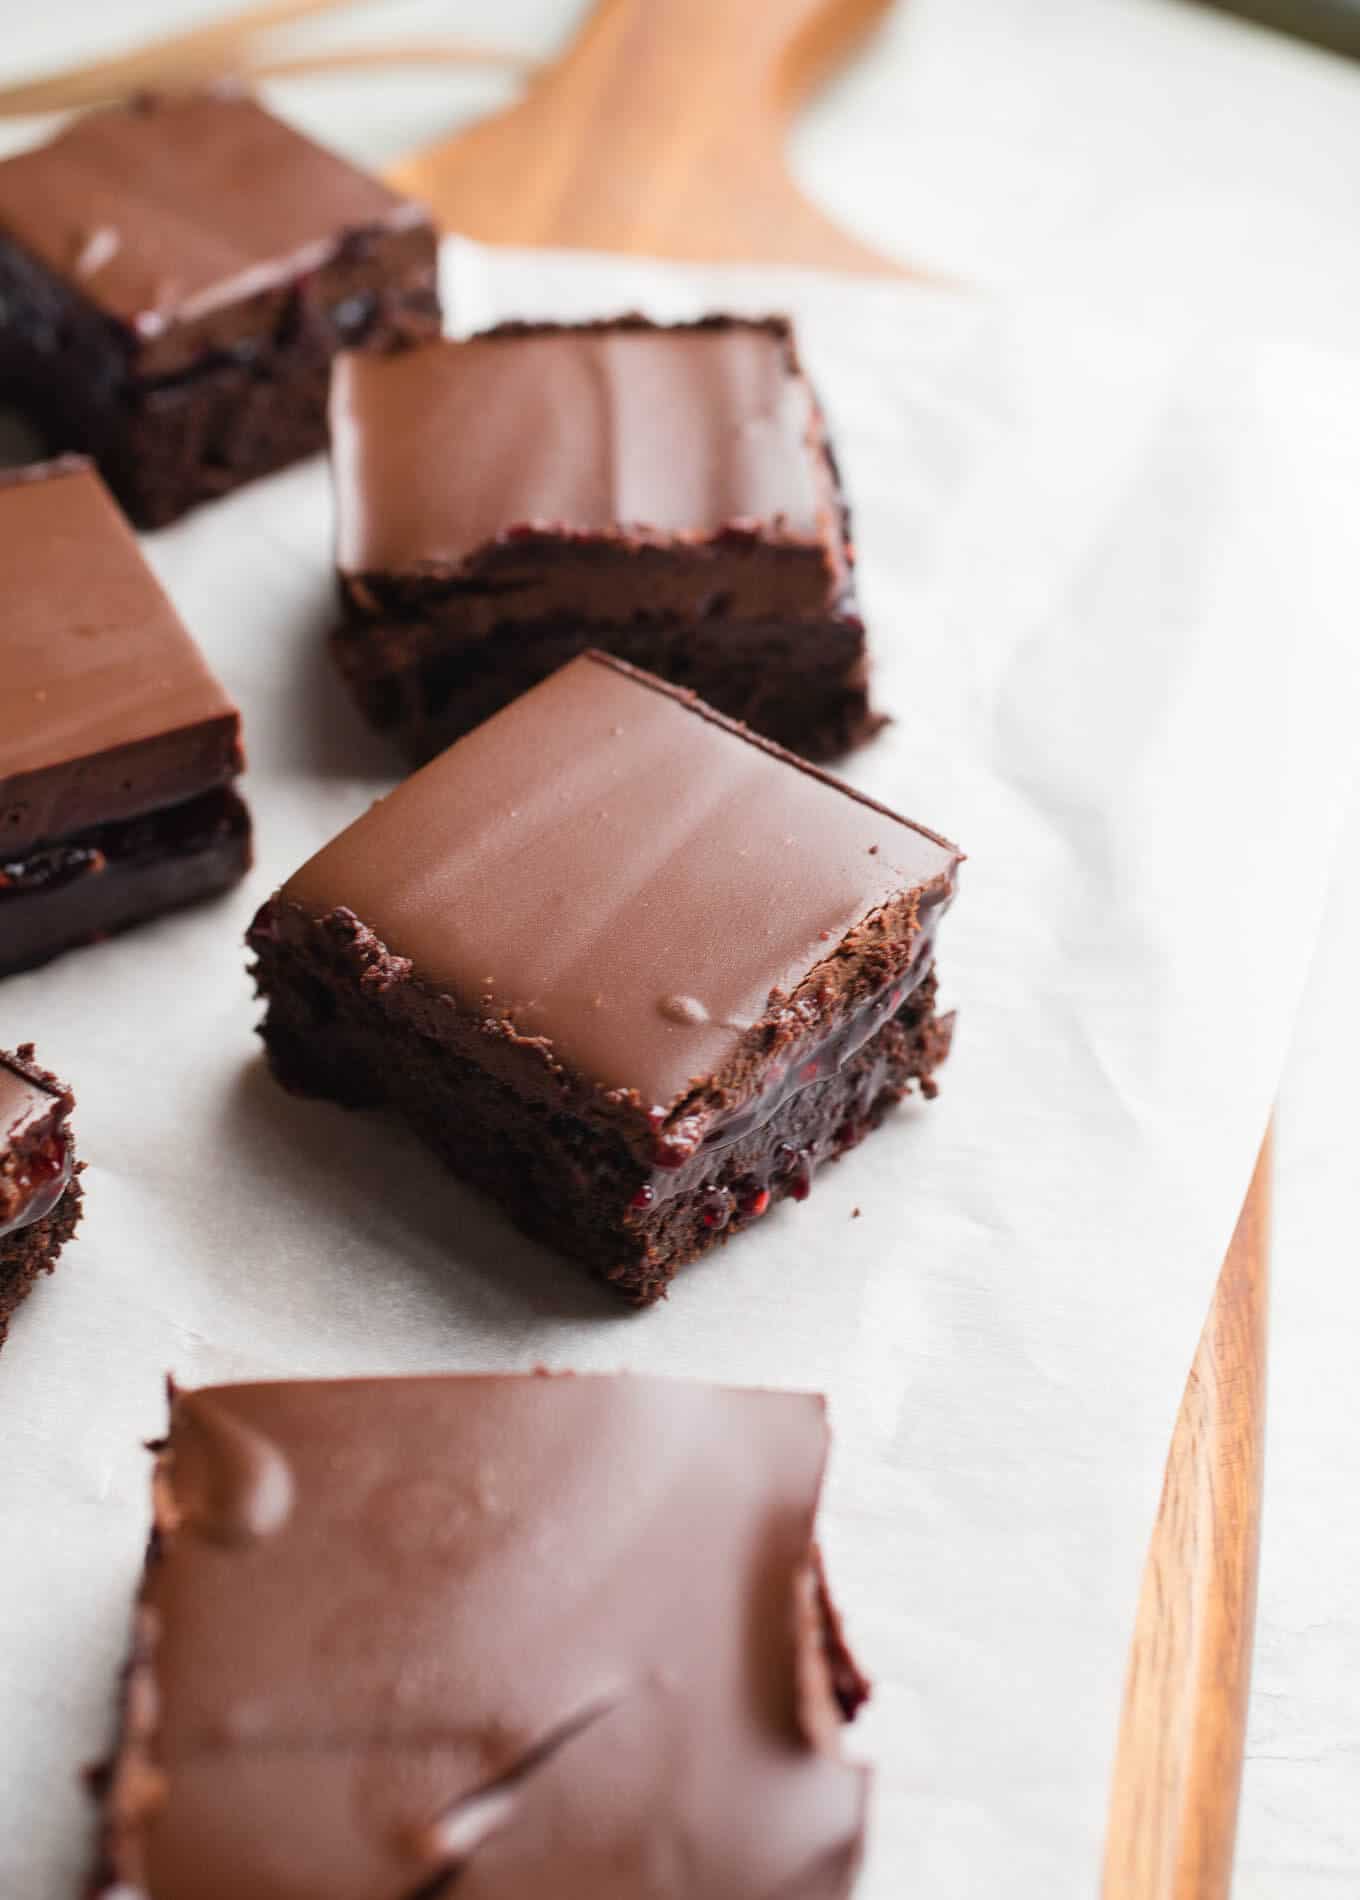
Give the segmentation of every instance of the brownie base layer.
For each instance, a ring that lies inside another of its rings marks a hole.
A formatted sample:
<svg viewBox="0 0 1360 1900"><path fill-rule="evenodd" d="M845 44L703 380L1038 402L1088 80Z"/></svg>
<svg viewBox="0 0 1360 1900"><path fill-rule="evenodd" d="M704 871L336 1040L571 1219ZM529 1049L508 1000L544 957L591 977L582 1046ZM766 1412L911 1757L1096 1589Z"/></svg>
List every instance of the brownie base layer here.
<svg viewBox="0 0 1360 1900"><path fill-rule="evenodd" d="M781 1199L806 1199L817 1169L856 1146L916 1084L927 1097L935 1094L934 1071L948 1054L954 1018L935 1014L936 979L932 971L893 1017L836 1073L793 1094L767 1121L738 1140L700 1151L681 1176L669 1176L642 1162L623 1137L525 1097L429 1037L374 1011L360 992L329 983L323 962L285 944L257 941L257 979L269 1009L260 1029L274 1074L287 1088L355 1107L391 1107L460 1176L497 1201L520 1229L576 1260L637 1306L661 1298L678 1270L760 1219Z"/></svg>
<svg viewBox="0 0 1360 1900"><path fill-rule="evenodd" d="M713 618L600 622L566 616L525 624L508 623L469 640L421 618L349 619L331 635L334 659L368 724L392 736L413 765L421 764L586 649L598 648L690 690L724 713L803 757L817 761L838 757L873 735L884 722L870 707L863 625L852 616L746 622Z"/></svg>
<svg viewBox="0 0 1360 1900"><path fill-rule="evenodd" d="M323 449L327 439L326 407L332 357L342 348L388 349L439 333L440 317L431 262L428 288L395 293L350 282L363 268L351 261L328 285L299 285L289 292L268 331L211 351L178 374L139 377L112 328L12 244L0 243L0 305L8 313L0 343L0 398L21 410L46 439L50 451L90 454L132 521L146 530L166 525L194 506Z"/></svg>
<svg viewBox="0 0 1360 1900"><path fill-rule="evenodd" d="M252 862L250 817L243 803L232 790L221 790L145 817L98 828L12 861L0 860L0 977L36 966L65 950L97 940L230 887L244 875Z"/></svg>
<svg viewBox="0 0 1360 1900"><path fill-rule="evenodd" d="M5 1344L11 1316L26 1297L41 1274L51 1272L65 1244L71 1239L82 1213L82 1191L77 1172L55 1207L48 1215L0 1240L0 1348Z"/></svg>

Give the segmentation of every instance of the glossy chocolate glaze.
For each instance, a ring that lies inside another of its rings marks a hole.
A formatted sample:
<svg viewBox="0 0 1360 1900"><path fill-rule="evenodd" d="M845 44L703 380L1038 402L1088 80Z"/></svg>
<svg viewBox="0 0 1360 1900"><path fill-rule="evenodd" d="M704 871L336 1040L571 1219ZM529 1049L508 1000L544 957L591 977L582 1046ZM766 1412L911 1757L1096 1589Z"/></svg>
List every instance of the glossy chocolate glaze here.
<svg viewBox="0 0 1360 1900"><path fill-rule="evenodd" d="M479 1027L480 1061L514 1063L521 1081L586 1092L599 1110L637 1117L648 1141L678 1131L687 1144L767 1088L773 1064L812 1052L835 1024L907 978L925 917L949 899L960 854L955 848L724 720L685 694L594 653L572 662L401 785L293 876L258 927L294 936L341 911L363 928L353 954L379 988L412 983Z"/></svg>
<svg viewBox="0 0 1360 1900"><path fill-rule="evenodd" d="M238 712L205 663L143 557L133 534L92 467L74 458L0 478L0 858L12 858L36 846L189 799L228 782L242 767Z"/></svg>
<svg viewBox="0 0 1360 1900"><path fill-rule="evenodd" d="M71 1180L74 1167L74 1149L67 1122L74 1101L69 1091L53 1076L34 1065L32 1045L26 1045L13 1055L0 1051L0 1241L43 1219L55 1209Z"/></svg>
<svg viewBox="0 0 1360 1900"><path fill-rule="evenodd" d="M742 532L813 551L824 564L823 605L849 557L840 546L840 508L815 398L799 367L786 323L716 319L674 328L623 319L578 327L510 327L462 342L443 340L391 358L348 354L338 358L330 403L341 569L345 574L461 572L489 549L534 560L533 532L554 537L606 537L691 545ZM497 611L519 606L534 577L521 576Z"/></svg>
<svg viewBox="0 0 1360 1900"><path fill-rule="evenodd" d="M136 338L146 340L319 269L335 257L348 233L362 229L394 230L428 222L424 211L274 118L245 94L227 89L139 101L77 118L48 143L0 162L0 239L8 238Z"/></svg>
<svg viewBox="0 0 1360 1900"><path fill-rule="evenodd" d="M156 1474L156 1534L143 1588L120 1747L106 1804L101 1894L134 1892L151 1900L413 1900L454 1890L480 1900L754 1900L754 1895L844 1900L858 1861L868 1777L840 1757L838 1699L853 1708L862 1690L826 1601L812 1538L828 1440L820 1398L632 1377L527 1375L249 1385L176 1394Z"/></svg>

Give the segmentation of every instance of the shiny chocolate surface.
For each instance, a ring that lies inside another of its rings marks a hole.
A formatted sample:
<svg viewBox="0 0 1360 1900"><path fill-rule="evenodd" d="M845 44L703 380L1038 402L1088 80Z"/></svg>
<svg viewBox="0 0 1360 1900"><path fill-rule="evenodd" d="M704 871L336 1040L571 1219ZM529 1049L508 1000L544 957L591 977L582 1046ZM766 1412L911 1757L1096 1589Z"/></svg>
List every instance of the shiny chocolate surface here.
<svg viewBox="0 0 1360 1900"><path fill-rule="evenodd" d="M426 221L424 211L275 118L244 93L222 90L143 99L78 117L47 143L0 162L0 232L140 339L153 339L177 321L190 321L273 288L330 261L349 232L366 227L397 229Z"/></svg>
<svg viewBox="0 0 1360 1900"><path fill-rule="evenodd" d="M226 784L242 764L238 712L206 663L148 565L127 523L91 466L76 457L0 476L0 858L6 859L94 826L131 818Z"/></svg>
<svg viewBox="0 0 1360 1900"><path fill-rule="evenodd" d="M338 359L330 404L341 567L346 573L456 570L479 551L532 530L570 537L619 536L654 543L702 543L732 529L815 550L839 541L839 504L825 456L820 414L783 323L716 319L689 326L656 326L637 321L492 333L464 341L442 340L396 356L347 354Z"/></svg>
<svg viewBox="0 0 1360 1900"><path fill-rule="evenodd" d="M695 1084L726 1072L736 1078L724 1112L764 1089L776 1048L793 1052L905 976L926 920L949 898L960 854L954 847L733 726L685 695L601 655L583 655L399 786L293 876L282 890L280 925L346 910L389 952L392 981L411 979L491 1026L531 1061L559 1067L663 1120Z"/></svg>
<svg viewBox="0 0 1360 1900"><path fill-rule="evenodd" d="M754 1895L843 1900L859 1857L867 1773L843 1759L813 1535L828 1440L822 1400L808 1394L738 1390L633 1376L522 1375L226 1386L176 1394L155 1481L157 1536L140 1605L138 1643L107 1811L105 1893L182 1900L409 1900L454 1892L479 1900L753 1900Z"/></svg>

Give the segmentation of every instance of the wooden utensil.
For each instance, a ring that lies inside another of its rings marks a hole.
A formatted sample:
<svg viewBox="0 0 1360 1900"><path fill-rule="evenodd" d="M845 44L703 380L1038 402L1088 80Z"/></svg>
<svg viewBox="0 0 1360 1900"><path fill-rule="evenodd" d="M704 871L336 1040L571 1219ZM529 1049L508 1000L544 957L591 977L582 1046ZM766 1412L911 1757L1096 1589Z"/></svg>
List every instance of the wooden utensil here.
<svg viewBox="0 0 1360 1900"><path fill-rule="evenodd" d="M521 102L395 167L395 181L425 199L448 226L482 240L638 252L681 258L789 263L878 274L901 269L835 226L800 194L783 164L784 133L798 102L882 15L886 0L600 0L560 60L535 74ZM1134 1634L1111 1806L1103 1900L1222 1900L1230 1885L1252 1639L1262 1469L1269 1146L1267 1142L1217 1287L1176 1426Z"/></svg>
<svg viewBox="0 0 1360 1900"><path fill-rule="evenodd" d="M789 177L783 158L784 128L802 98L884 14L892 0L667 0L601 0L561 58L535 73L522 100L392 169L393 181L423 198L467 236L494 242L629 251L696 259L813 264L834 269L895 273L902 269L843 231L807 200Z"/></svg>
<svg viewBox="0 0 1360 1900"><path fill-rule="evenodd" d="M1137 1613L1112 1790L1103 1891L1107 1900L1227 1900L1231 1879L1254 1625L1264 1440L1264 1381L1271 1143L1268 1134L1220 1278L1179 1412Z"/></svg>

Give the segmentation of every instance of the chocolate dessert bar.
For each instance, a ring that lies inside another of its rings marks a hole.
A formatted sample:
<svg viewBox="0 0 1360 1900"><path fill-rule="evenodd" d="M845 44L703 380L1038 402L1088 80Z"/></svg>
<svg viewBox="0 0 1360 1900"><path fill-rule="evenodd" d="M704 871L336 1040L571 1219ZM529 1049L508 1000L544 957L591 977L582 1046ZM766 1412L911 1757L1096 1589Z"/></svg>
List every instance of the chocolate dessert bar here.
<svg viewBox="0 0 1360 1900"><path fill-rule="evenodd" d="M805 1199L818 1166L858 1143L915 1084L929 1096L953 1023L935 1013L934 932L954 887L958 851L664 683L597 653L573 661L407 780L305 865L261 910L249 934L268 1011L261 1030L275 1074L285 1085L351 1105L392 1104L456 1172L495 1197L521 1227L583 1263L639 1304L660 1296L678 1267L745 1228L783 1198Z"/></svg>
<svg viewBox="0 0 1360 1900"><path fill-rule="evenodd" d="M113 1762L104 1774L100 1857L91 1893L106 1900L441 1900L464 1892L481 1900L846 1900L860 1858L869 1774L841 1754L841 1728L866 1693L830 1601L813 1537L828 1441L823 1402L817 1396L635 1377L532 1374L251 1384L175 1392L153 1479L154 1520Z"/></svg>
<svg viewBox="0 0 1360 1900"><path fill-rule="evenodd" d="M0 1347L5 1341L11 1316L42 1272L50 1272L80 1220L82 1194L69 1119L75 1098L64 1083L35 1063L33 1044L24 1044L14 1053L0 1052Z"/></svg>
<svg viewBox="0 0 1360 1900"><path fill-rule="evenodd" d="M226 887L243 875L250 862L250 820L231 784L242 768L239 714L207 667L140 553L137 542L90 464L74 458L0 476L0 976Z"/></svg>
<svg viewBox="0 0 1360 1900"><path fill-rule="evenodd" d="M587 647L598 647L694 690L716 707L805 756L824 758L846 750L880 724L869 708L864 627L856 611L847 513L822 414L785 321L717 318L667 328L633 317L579 326L507 326L463 342L441 341L394 359L343 354L337 361L331 408L342 618L332 651L364 714L419 763Z"/></svg>
<svg viewBox="0 0 1360 1900"><path fill-rule="evenodd" d="M56 450L92 454L131 517L143 528L165 524L192 506L322 448L331 358L340 347L379 349L439 332L434 231L425 212L267 114L248 96L226 90L138 101L77 119L46 144L0 162L0 398L26 411Z"/></svg>

